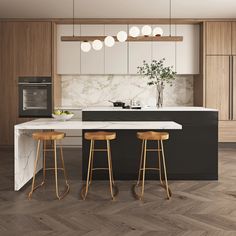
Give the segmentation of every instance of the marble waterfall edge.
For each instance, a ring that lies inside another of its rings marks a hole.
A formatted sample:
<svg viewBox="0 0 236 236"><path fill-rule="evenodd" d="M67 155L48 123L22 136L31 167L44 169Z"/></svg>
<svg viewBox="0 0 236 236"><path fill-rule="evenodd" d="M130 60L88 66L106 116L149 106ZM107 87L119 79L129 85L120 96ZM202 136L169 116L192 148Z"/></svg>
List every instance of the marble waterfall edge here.
<svg viewBox="0 0 236 236"><path fill-rule="evenodd" d="M62 82L62 106L68 107L111 106L108 100L114 101L119 100L129 103L131 99L141 101L142 105L146 105L155 106L156 102L156 91L155 87L147 86L147 80L136 75L131 76L129 75L63 75L61 80ZM166 85L164 92L164 106L193 106L193 75L185 75L183 76L178 76L172 87Z"/></svg>

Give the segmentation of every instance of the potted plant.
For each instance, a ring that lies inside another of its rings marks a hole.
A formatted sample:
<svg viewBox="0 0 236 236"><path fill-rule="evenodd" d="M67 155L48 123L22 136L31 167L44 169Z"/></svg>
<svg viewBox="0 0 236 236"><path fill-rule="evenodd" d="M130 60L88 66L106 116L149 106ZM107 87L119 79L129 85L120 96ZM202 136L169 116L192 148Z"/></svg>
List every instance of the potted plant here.
<svg viewBox="0 0 236 236"><path fill-rule="evenodd" d="M155 60L152 60L150 64L148 63L144 60L143 62L143 66L137 67L138 69L138 74L142 75L143 77L147 77L148 79L147 85L152 86L156 86L156 105L158 108L163 106L163 91L165 87L166 83L172 86L172 84L175 79L176 72L174 71L173 70L173 66L171 66L165 67L164 64L165 58L164 58L159 61Z"/></svg>

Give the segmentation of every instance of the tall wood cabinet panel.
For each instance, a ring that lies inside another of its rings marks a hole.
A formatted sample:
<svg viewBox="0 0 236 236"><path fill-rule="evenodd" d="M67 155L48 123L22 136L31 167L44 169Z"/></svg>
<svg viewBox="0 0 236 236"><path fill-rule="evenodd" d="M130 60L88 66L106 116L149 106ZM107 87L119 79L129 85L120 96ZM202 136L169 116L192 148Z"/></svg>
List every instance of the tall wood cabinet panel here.
<svg viewBox="0 0 236 236"><path fill-rule="evenodd" d="M230 55L231 53L231 22L207 22L206 25L206 54L209 55Z"/></svg>
<svg viewBox="0 0 236 236"><path fill-rule="evenodd" d="M143 65L143 61L145 60L146 62L150 63L152 59L152 42L129 42L128 45L129 49L128 53L129 63L128 62L129 68L129 74L137 74L137 67ZM140 29L141 29L143 25L135 25L136 26ZM133 25L130 25L129 29L133 26Z"/></svg>
<svg viewBox="0 0 236 236"><path fill-rule="evenodd" d="M229 69L230 64L230 60L229 56L207 56L206 59L206 107L218 109L219 111L219 120L229 120L230 118L230 73Z"/></svg>
<svg viewBox="0 0 236 236"><path fill-rule="evenodd" d="M236 22L232 22L232 55L236 55Z"/></svg>
<svg viewBox="0 0 236 236"><path fill-rule="evenodd" d="M111 47L106 47L105 45L105 74L127 74L128 70L127 61L128 57L127 52L128 48L127 46L127 42L115 42L115 45ZM116 36L119 31L123 31L127 32L127 25L105 25L105 35L107 35Z"/></svg>
<svg viewBox="0 0 236 236"><path fill-rule="evenodd" d="M163 58L165 58L164 66L173 66L173 69L176 70L176 49L175 51L176 43L174 42L152 42L152 59L155 60L159 61L160 60ZM170 34L170 29L169 25L154 25L152 26L153 28L157 27L157 26L162 28L163 30L163 36L169 36ZM171 30L171 35L174 36L176 35L176 26L174 25L172 25Z"/></svg>
<svg viewBox="0 0 236 236"><path fill-rule="evenodd" d="M104 74L104 44L102 49L97 51L93 49L92 49L88 52L83 52L81 49L81 74ZM103 36L104 34L104 25L81 25L81 36Z"/></svg>
<svg viewBox="0 0 236 236"><path fill-rule="evenodd" d="M16 51L16 59L18 63L17 74L20 76L52 76L52 22L19 22L15 23L16 29L15 28L17 38L16 45L17 50Z"/></svg>
<svg viewBox="0 0 236 236"><path fill-rule="evenodd" d="M200 29L199 25L176 25L176 35L184 36L183 37L183 41L181 42L176 42L176 70L177 74L199 74L199 54L200 48L199 50L200 40Z"/></svg>
<svg viewBox="0 0 236 236"><path fill-rule="evenodd" d="M64 36L73 35L73 25L72 25L66 24L68 25L57 25L57 73L60 74L79 74L80 72L80 42L62 42L61 40L61 36ZM75 36L79 36L80 34L80 25L75 25L74 28L74 32Z"/></svg>
<svg viewBox="0 0 236 236"><path fill-rule="evenodd" d="M16 122L17 116L17 82L15 76L15 64L16 66L15 59L15 39L16 41L15 34L15 24L12 22L3 22L1 24L1 28L0 55L0 62L1 66L0 75L0 92L2 100L0 103L0 109L1 113L0 118L0 145L9 145L13 144L13 126Z"/></svg>

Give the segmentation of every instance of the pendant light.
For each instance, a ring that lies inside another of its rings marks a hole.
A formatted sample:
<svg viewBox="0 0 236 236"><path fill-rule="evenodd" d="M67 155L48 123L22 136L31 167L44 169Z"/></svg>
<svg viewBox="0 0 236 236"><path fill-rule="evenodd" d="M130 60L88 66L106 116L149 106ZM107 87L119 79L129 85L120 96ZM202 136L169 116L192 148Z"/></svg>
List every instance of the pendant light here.
<svg viewBox="0 0 236 236"><path fill-rule="evenodd" d="M155 27L153 30L153 36L162 36L163 35L163 31L162 28L158 27Z"/></svg>
<svg viewBox="0 0 236 236"><path fill-rule="evenodd" d="M141 30L142 34L142 35L147 36L151 35L152 33L152 28L148 25L144 25Z"/></svg>
<svg viewBox="0 0 236 236"><path fill-rule="evenodd" d="M115 43L115 41L113 37L111 36L107 36L104 40L105 45L108 47L112 47Z"/></svg>
<svg viewBox="0 0 236 236"><path fill-rule="evenodd" d="M131 27L129 31L129 35L132 37L138 37L140 34L140 29L138 27L134 26L132 27Z"/></svg>
<svg viewBox="0 0 236 236"><path fill-rule="evenodd" d="M117 40L120 42L125 42L127 40L127 36L128 37L126 32L125 31L121 31L117 33Z"/></svg>
<svg viewBox="0 0 236 236"><path fill-rule="evenodd" d="M92 44L93 49L97 51L102 49L103 45L102 41L97 39L93 41Z"/></svg>
<svg viewBox="0 0 236 236"><path fill-rule="evenodd" d="M89 52L91 49L91 44L89 42L85 41L81 43L81 50L84 52Z"/></svg>

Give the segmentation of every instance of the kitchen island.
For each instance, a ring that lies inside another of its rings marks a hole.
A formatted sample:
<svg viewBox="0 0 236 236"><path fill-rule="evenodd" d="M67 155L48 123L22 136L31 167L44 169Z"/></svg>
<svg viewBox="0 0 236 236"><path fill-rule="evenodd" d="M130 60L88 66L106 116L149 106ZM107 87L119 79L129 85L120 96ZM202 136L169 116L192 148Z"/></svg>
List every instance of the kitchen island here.
<svg viewBox="0 0 236 236"><path fill-rule="evenodd" d="M86 131L97 130L116 131L114 132L129 130L148 130L152 129L157 130L181 130L182 126L176 122L168 121L152 121L148 122L118 121L98 121L96 122L72 120L64 122L65 121L57 121L51 118L46 119L39 119L32 121L20 124L15 126L15 147L14 151L15 158L14 162L15 166L15 184L14 189L17 191L23 187L33 176L34 162L36 154L36 141L32 139L32 133L36 131L51 130L81 130ZM43 162L39 163L37 171L39 171L42 167L42 163ZM83 167L87 159L87 157L83 157ZM85 174L84 170L81 171Z"/></svg>
<svg viewBox="0 0 236 236"><path fill-rule="evenodd" d="M153 121L174 121L182 125L182 130L167 130L170 134L169 140L164 142L168 174L168 178L174 180L218 180L218 111L214 109L210 109L201 107L168 107L156 109L157 108L149 108L137 110L133 109L125 109L113 107L96 107L83 109L82 116L82 121L131 121L135 122L144 121L148 122ZM117 130L117 139L112 142L112 156L115 179L122 180L132 180L136 179L139 166L139 161L141 149L141 142L136 137L136 132L140 129L137 125L137 130ZM83 140L83 172L83 180L86 176L86 170L88 158L89 144L88 140ZM153 166L157 165L157 153L148 153L148 165ZM106 159L101 157L96 159L96 165L106 166ZM98 172L94 174L94 179L104 179L108 177L104 174ZM149 172L146 179L158 179L157 173ZM149 142L152 149L158 144ZM154 126L149 130L156 130ZM97 146L101 147L102 143ZM87 132L86 128L83 132Z"/></svg>

